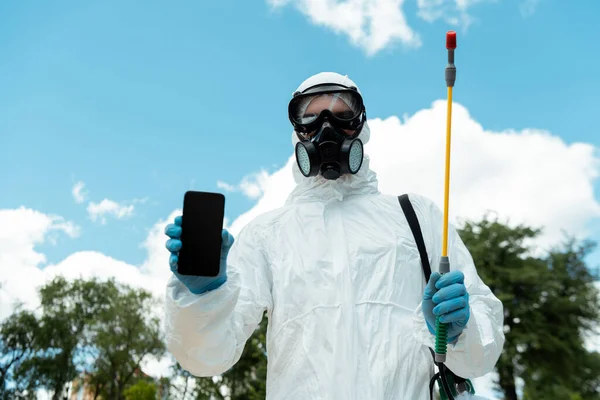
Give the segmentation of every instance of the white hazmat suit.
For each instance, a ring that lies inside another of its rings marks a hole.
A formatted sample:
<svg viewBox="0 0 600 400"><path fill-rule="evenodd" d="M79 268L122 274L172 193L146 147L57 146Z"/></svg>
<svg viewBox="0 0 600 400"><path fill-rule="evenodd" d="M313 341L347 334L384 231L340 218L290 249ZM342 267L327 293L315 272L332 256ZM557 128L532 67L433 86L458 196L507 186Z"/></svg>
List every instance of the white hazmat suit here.
<svg viewBox="0 0 600 400"><path fill-rule="evenodd" d="M434 372L433 358L428 347L434 348L435 337L428 331L421 308L425 281L416 244L396 196L383 195L379 192L376 174L369 167L369 159L367 155L357 175L345 175L334 181L303 177L295 164L293 174L297 184L283 207L261 215L243 228L230 251L227 266L228 280L217 290L194 296L174 275L167 284L166 325L168 348L185 369L197 376L213 376L223 374L238 361L246 343L266 312L268 317L267 344L267 400L326 400L429 399L428 383ZM448 245L451 269L461 269L469 296L470 318L456 345L449 344L446 365L457 375L468 378L478 377L492 371L504 345L502 304L479 278L471 256L452 226ZM437 271L442 244L442 212L433 202L422 196L411 194L411 199L422 228L432 270ZM355 84L346 77L332 73L322 73L305 80L298 90L320 83ZM370 137L369 126L365 125L359 137L366 143Z"/></svg>

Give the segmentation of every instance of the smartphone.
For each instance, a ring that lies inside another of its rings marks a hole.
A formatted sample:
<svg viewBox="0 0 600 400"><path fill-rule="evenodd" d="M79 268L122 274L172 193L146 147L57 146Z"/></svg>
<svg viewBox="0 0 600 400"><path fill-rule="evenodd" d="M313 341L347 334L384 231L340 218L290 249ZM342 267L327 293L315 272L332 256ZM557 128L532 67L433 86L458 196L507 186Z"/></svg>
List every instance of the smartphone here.
<svg viewBox="0 0 600 400"><path fill-rule="evenodd" d="M218 275L220 268L220 261L225 202L225 196L219 193L192 191L187 191L184 196L182 219L182 229L181 238L182 246L179 252L177 272L183 275L214 277Z"/></svg>

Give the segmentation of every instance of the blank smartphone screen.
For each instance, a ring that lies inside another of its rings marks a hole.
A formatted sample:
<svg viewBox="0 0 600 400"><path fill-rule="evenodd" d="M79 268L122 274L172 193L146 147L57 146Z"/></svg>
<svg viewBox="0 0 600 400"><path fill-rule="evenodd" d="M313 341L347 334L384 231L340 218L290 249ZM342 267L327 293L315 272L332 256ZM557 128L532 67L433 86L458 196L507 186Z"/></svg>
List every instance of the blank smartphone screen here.
<svg viewBox="0 0 600 400"><path fill-rule="evenodd" d="M178 273L185 275L213 277L218 275L219 271L222 238L225 198L222 194L205 192L189 191L185 193L182 217L182 231L181 236L182 246L179 252Z"/></svg>

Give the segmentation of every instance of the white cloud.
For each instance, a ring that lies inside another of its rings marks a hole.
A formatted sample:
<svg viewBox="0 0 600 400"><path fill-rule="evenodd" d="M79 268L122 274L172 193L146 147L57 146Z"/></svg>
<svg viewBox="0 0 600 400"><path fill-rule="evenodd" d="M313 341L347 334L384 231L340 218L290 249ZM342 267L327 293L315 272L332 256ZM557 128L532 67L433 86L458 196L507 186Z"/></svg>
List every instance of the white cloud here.
<svg viewBox="0 0 600 400"><path fill-rule="evenodd" d="M86 201L87 197L88 197L88 193L84 191L85 183L81 181L80 181L76 183L75 184L72 189L72 194L76 202L80 204Z"/></svg>
<svg viewBox="0 0 600 400"><path fill-rule="evenodd" d="M150 199L147 197L143 197L145 198L134 198L131 202L134 204L145 204Z"/></svg>
<svg viewBox="0 0 600 400"><path fill-rule="evenodd" d="M326 27L338 34L346 35L350 40L352 44L362 49L369 55L373 55L388 46L398 41L409 47L418 47L421 43L420 36L411 29L402 10L403 0L352 0L348 1L334 0L313 1L309 0L267 0L272 7L276 8L291 4L307 17L315 25Z"/></svg>
<svg viewBox="0 0 600 400"><path fill-rule="evenodd" d="M104 225L107 221L107 216L111 216L117 219L124 219L132 216L135 208L134 204L143 204L147 202L149 198L136 198L128 202L120 203L106 198L99 203L91 202L88 203L87 210L89 216L92 221L98 221ZM72 187L72 194L77 204L82 204L88 199L89 193L83 189L85 189L85 182L79 181Z"/></svg>
<svg viewBox="0 0 600 400"><path fill-rule="evenodd" d="M239 185L232 185L221 181L217 181L217 187L228 192L241 192L250 199L257 199L262 196L269 178L269 173L264 170L257 172L243 178Z"/></svg>
<svg viewBox="0 0 600 400"><path fill-rule="evenodd" d="M511 223L524 223L545 227L545 233L537 243L545 247L561 239L563 230L581 236L586 235L590 223L600 216L600 205L593 195L593 182L600 174L600 161L594 156L594 146L581 143L568 144L547 132L532 129L496 132L487 131L459 104L455 103L453 109L451 192L451 220L462 218L476 219L489 209L496 211L501 218L510 218ZM0 320L9 313L15 300L23 300L30 308L37 304L36 288L58 273L71 278L96 276L101 278L114 277L125 283L146 288L161 298L170 273L168 269L168 253L165 248L164 226L182 211L178 209L152 227L143 245L147 252L147 260L140 266L131 265L94 251L75 252L57 264L45 266L46 256L33 248L57 232L73 236L78 232L75 225L59 217L22 208L14 210L0 210ZM407 192L417 192L429 197L441 206L443 194L443 180L446 101L436 101L431 106L401 120L396 117L370 120L371 140L366 146L373 169L377 172L382 192L397 195ZM230 228L234 235L255 216L283 205L294 184L291 170L295 161L291 156L283 167L269 175L264 171L244 179L241 184L230 187L258 199L256 205L233 221ZM167 361L149 359L144 366L158 376L166 372ZM492 398L489 381L493 374L476 381L478 392ZM598 336L587 340L590 347L597 346Z"/></svg>
<svg viewBox="0 0 600 400"><path fill-rule="evenodd" d="M546 228L539 244L546 246L561 239L563 230L574 235L588 235L587 225L592 219L600 217L600 205L593 195L593 184L600 172L600 160L595 157L595 149L592 145L577 143L568 145L548 132L532 129L517 131L489 132L473 119L465 108L455 102L453 110L451 174L451 217L478 219L488 210L496 211L501 218L510 218L512 223L525 223ZM395 194L410 191L422 193L442 205L445 139L446 101L435 101L430 109L421 110L403 123L396 117L370 122L374 133L366 150L372 154L372 168L378 172L382 191Z"/></svg>
<svg viewBox="0 0 600 400"><path fill-rule="evenodd" d="M43 244L51 240L56 240L56 235L65 234L70 237L76 237L79 233L79 227L73 223L55 215L49 215L23 207L16 209L0 211L0 319L9 314L13 308L16 301L24 301L26 306L34 304L36 296L36 287L44 283L44 273L40 268L46 261L45 255L35 250L35 246Z"/></svg>
<svg viewBox="0 0 600 400"><path fill-rule="evenodd" d="M174 357L168 356L158 359L153 356L144 359L141 365L142 370L147 374L153 377L157 377L158 378L163 377L172 376L171 367L174 363Z"/></svg>
<svg viewBox="0 0 600 400"><path fill-rule="evenodd" d="M98 203L90 202L87 208L88 214L93 222L99 220L102 224L106 224L106 216L112 216L118 219L124 219L133 215L134 209L134 204L124 205L109 199L105 199Z"/></svg>
<svg viewBox="0 0 600 400"><path fill-rule="evenodd" d="M520 3L519 8L520 11L522 16L526 18L532 16L535 12L539 4L540 0L525 0Z"/></svg>
<svg viewBox="0 0 600 400"><path fill-rule="evenodd" d="M347 36L353 45L363 50L367 55L371 56L398 42L410 48L417 48L422 44L420 36L409 24L403 8L405 0L324 0L320 1L308 0L266 0L274 10L291 5L308 18L310 22L318 26L326 27L336 33ZM499 0L417 0L417 16L428 22L433 22L441 19L450 25L459 26L465 31L476 20L468 11L478 3L495 2ZM533 9L538 0L525 0L523 7L528 10Z"/></svg>
<svg viewBox="0 0 600 400"><path fill-rule="evenodd" d="M168 238L164 233L165 226L170 223L173 223L174 218L182 213L182 209L176 209L166 218L157 222L149 231L148 235L142 246L147 252L147 258L140 267L140 273L145 277L146 287L154 293L162 297L164 294L166 282L171 275L169 267L169 253L165 248L165 244Z"/></svg>
<svg viewBox="0 0 600 400"><path fill-rule="evenodd" d="M245 178L244 178L240 184L240 188L243 194L252 199L256 199L259 198L263 195L269 175L266 171L263 170L258 173Z"/></svg>
<svg viewBox="0 0 600 400"><path fill-rule="evenodd" d="M232 185L222 181L217 181L217 187L224 190L228 192L235 192L237 189L235 185Z"/></svg>
<svg viewBox="0 0 600 400"><path fill-rule="evenodd" d="M495 2L498 0L417 0L418 12L418 16L428 22L434 22L440 19L451 25L462 27L464 32L476 19L467 11L477 4L487 2Z"/></svg>
<svg viewBox="0 0 600 400"><path fill-rule="evenodd" d="M264 177L262 182L263 194L254 207L236 218L232 223L230 227L230 232L235 235L249 222L258 215L283 205L288 195L293 189L295 185L291 168L296 159L290 158L284 167L273 173Z"/></svg>

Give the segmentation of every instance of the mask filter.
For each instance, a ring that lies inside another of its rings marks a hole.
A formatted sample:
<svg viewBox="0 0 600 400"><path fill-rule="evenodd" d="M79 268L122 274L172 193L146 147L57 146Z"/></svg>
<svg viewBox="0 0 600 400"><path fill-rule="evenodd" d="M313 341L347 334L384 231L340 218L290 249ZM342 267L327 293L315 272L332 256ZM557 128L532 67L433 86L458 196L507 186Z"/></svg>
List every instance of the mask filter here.
<svg viewBox="0 0 600 400"><path fill-rule="evenodd" d="M298 142L295 151L298 166L302 174L307 177L315 176L320 174L326 179L333 180L337 179L344 174L356 174L362 165L363 157L363 145L359 138L349 138L343 133L338 132L329 122L325 122L317 134L310 139Z"/></svg>

